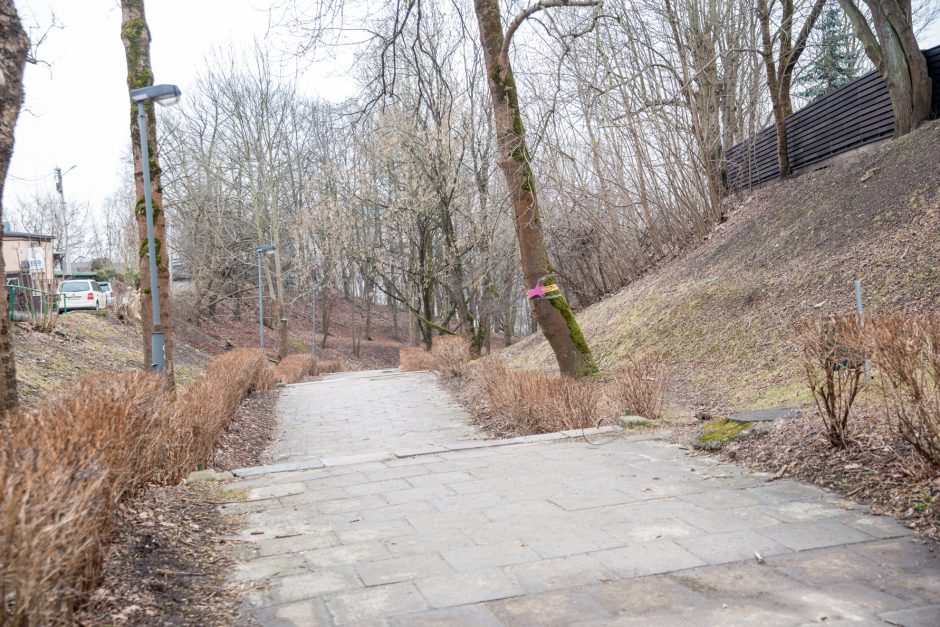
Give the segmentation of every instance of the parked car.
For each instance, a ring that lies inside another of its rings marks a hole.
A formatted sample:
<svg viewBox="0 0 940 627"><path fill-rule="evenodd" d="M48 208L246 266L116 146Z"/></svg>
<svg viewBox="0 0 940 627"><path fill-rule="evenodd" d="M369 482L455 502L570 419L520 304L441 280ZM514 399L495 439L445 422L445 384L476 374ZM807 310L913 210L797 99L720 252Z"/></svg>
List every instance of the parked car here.
<svg viewBox="0 0 940 627"><path fill-rule="evenodd" d="M105 295L106 299L105 303L109 307L114 304L115 295L113 290L111 287L109 282L105 282L99 281L98 283L102 290Z"/></svg>
<svg viewBox="0 0 940 627"><path fill-rule="evenodd" d="M60 283L57 290L62 296L59 306L59 312L83 309L99 310L107 306L107 299L101 287L96 280L68 280Z"/></svg>

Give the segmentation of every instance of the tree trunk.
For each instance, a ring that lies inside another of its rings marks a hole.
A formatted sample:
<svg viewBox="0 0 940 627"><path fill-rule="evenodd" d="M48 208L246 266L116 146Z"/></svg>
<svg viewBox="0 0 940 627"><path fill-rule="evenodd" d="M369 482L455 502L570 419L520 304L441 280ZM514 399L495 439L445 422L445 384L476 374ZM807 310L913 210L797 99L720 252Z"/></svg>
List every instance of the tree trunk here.
<svg viewBox="0 0 940 627"><path fill-rule="evenodd" d="M161 254L166 240L165 216L162 210L162 197L161 174L157 152L156 121L153 102L145 104L147 112L148 162L151 178L151 191L154 225L155 249L157 272L158 297L161 310L161 321L165 339L166 384L169 389L174 386L173 346L171 318L169 303L169 278L168 255ZM134 210L140 244L139 249L139 272L142 286L140 303L143 332L144 364L147 369L152 362L150 337L153 331L153 313L149 287L150 281L143 175L143 158L141 152L136 104L131 104L130 130L135 168L135 186L137 201ZM127 69L127 83L130 90L153 85L153 76L150 60L150 33L146 22L143 0L121 0L122 14L121 36L125 49Z"/></svg>
<svg viewBox="0 0 940 627"><path fill-rule="evenodd" d="M514 307L510 306L504 311L503 330L503 343L504 347L508 347L512 345L513 330L515 323Z"/></svg>
<svg viewBox="0 0 940 627"><path fill-rule="evenodd" d="M370 278L366 278L363 296L365 311L365 321L364 336L367 341L372 341L371 333L374 291L374 279Z"/></svg>
<svg viewBox="0 0 940 627"><path fill-rule="evenodd" d="M766 0L758 0L758 17L760 24L762 47L762 54L773 111L775 126L779 172L782 177L790 176L791 172L789 158L786 119L792 112L791 84L793 72L802 53L805 49L807 40L826 3L826 0L816 0L799 33L795 44L792 39L792 33L795 10L793 1L783 2L782 23L775 36L780 41L779 62L775 60L773 39L770 27L770 9Z"/></svg>
<svg viewBox="0 0 940 627"><path fill-rule="evenodd" d="M23 98L22 82L29 44L12 0L0 0L0 247L3 241L2 208L3 188L12 154L14 141L14 129ZM18 401L12 330L8 305L8 292L4 288L0 293L0 415L15 406ZM5 270L2 253L0 256L0 279L5 286Z"/></svg>
<svg viewBox="0 0 940 627"><path fill-rule="evenodd" d="M525 140L525 133L514 78L508 57L504 52L505 37L503 32L498 0L475 0L475 9L487 71L499 148L501 153L500 164L509 189L524 280L527 288L534 288L541 277L553 273L544 239L534 177ZM530 301L539 324L555 355L561 374L572 377L579 377L596 372L597 367L588 345L572 311L563 296L552 299L539 299ZM555 284L550 278L546 284Z"/></svg>
<svg viewBox="0 0 940 627"><path fill-rule="evenodd" d="M321 348L326 348L333 303L332 290L328 288L324 290L322 300L322 308L321 323L322 335Z"/></svg>
<svg viewBox="0 0 940 627"><path fill-rule="evenodd" d="M927 70L926 60L921 52L914 33L910 0L892 0L881 2L868 0L876 35L881 45L881 64L875 63L887 83L896 124L895 135L899 137L910 132L931 115L932 83Z"/></svg>

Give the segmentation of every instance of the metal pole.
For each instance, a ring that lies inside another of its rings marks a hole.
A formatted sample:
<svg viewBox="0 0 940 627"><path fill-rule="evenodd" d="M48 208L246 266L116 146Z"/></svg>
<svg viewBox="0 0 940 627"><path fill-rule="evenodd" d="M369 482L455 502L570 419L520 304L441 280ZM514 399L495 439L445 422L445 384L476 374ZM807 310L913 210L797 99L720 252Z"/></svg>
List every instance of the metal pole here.
<svg viewBox="0 0 940 627"><path fill-rule="evenodd" d="M260 346L263 352L264 346L263 301L262 272L262 256L261 252L257 252L258 262L258 288L259 310L259 324Z"/></svg>
<svg viewBox="0 0 940 627"><path fill-rule="evenodd" d="M145 108L145 101L137 101L140 138L142 169L146 215L150 280L153 314L153 328L151 334L151 339L153 367L156 371L165 376L164 332L161 327L161 318L157 276L156 248L155 243L153 210L152 206L151 189L150 159L147 132L147 120Z"/></svg>
<svg viewBox="0 0 940 627"><path fill-rule="evenodd" d="M855 290L856 306L859 323L861 328L864 329L865 324L863 303L862 288L861 280L855 280ZM864 364L864 368L866 383L870 383L871 374L870 371L870 361L865 359Z"/></svg>
<svg viewBox="0 0 940 627"><path fill-rule="evenodd" d="M55 169L55 182L60 202L60 208L62 220L63 238L63 249L64 253L63 266L63 275L67 274L71 272L71 266L68 258L69 244L66 205L64 197L63 182L63 176L60 168L57 166Z"/></svg>

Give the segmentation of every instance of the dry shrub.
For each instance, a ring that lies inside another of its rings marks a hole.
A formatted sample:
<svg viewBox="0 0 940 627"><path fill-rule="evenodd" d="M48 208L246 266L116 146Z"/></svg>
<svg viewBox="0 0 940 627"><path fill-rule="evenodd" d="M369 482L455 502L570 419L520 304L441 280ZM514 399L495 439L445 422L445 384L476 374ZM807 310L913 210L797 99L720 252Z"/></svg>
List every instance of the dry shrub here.
<svg viewBox="0 0 940 627"><path fill-rule="evenodd" d="M315 360L309 372L310 376L319 376L332 373L343 372L345 368L342 362L338 360Z"/></svg>
<svg viewBox="0 0 940 627"><path fill-rule="evenodd" d="M598 402L598 392L590 383L543 372L512 370L496 360L479 366L477 371L483 382L489 401L492 420L497 422L489 427L499 432L531 434L590 427L595 425Z"/></svg>
<svg viewBox="0 0 940 627"><path fill-rule="evenodd" d="M863 332L855 316L844 316L825 319L807 319L797 327L797 340L801 348L808 383L813 395L820 416L824 422L830 443L837 448L844 448L849 442L848 424L852 406L861 388L861 378L865 360Z"/></svg>
<svg viewBox="0 0 940 627"><path fill-rule="evenodd" d="M150 481L176 482L205 461L240 403L251 390L274 387L274 368L258 350L243 350L225 354L211 363L202 376L180 391L175 399L164 394L159 377L143 372L89 376L35 406L6 413L0 420L0 625L68 624L70 613L99 581L102 561L119 501Z"/></svg>
<svg viewBox="0 0 940 627"><path fill-rule="evenodd" d="M881 376L880 388L889 414L896 420L900 435L911 444L922 458L936 469L940 469L940 314L908 315L899 314L872 319L867 329L868 346Z"/></svg>
<svg viewBox="0 0 940 627"><path fill-rule="evenodd" d="M431 351L432 361L431 367L443 377L458 377L463 375L466 366L471 360L470 345L466 338L459 336L440 336L434 338Z"/></svg>
<svg viewBox="0 0 940 627"><path fill-rule="evenodd" d="M296 383L311 375L315 365L314 359L308 354L292 354L283 358L277 365L277 375L279 382L286 384Z"/></svg>
<svg viewBox="0 0 940 627"><path fill-rule="evenodd" d="M423 371L432 370L434 365L434 359L431 353L420 347L402 347L400 350L400 366L403 371Z"/></svg>
<svg viewBox="0 0 940 627"><path fill-rule="evenodd" d="M651 353L628 356L615 373L607 392L619 414L631 413L653 420L661 418L667 386L669 381L669 368L665 358L661 353Z"/></svg>
<svg viewBox="0 0 940 627"><path fill-rule="evenodd" d="M303 354L293 354L285 357L277 366L277 378L280 383L289 384L300 382L306 377L316 377L326 374L345 371L342 362L335 360L314 360L311 355Z"/></svg>
<svg viewBox="0 0 940 627"><path fill-rule="evenodd" d="M97 582L115 510L120 498L145 483L152 476L152 433L159 430L161 402L160 380L151 374L137 373L98 378L89 376L33 408L6 413L0 426L0 601L0 623L18 625L65 623L70 612Z"/></svg>
<svg viewBox="0 0 940 627"><path fill-rule="evenodd" d="M241 349L223 354L211 362L200 377L194 380L178 393L176 401L169 409L169 415L164 419L172 433L168 434L161 452L164 460L158 479L163 482L175 482L180 480L209 457L217 441L239 406L252 391L273 389L276 379L275 368L260 351L253 349Z"/></svg>

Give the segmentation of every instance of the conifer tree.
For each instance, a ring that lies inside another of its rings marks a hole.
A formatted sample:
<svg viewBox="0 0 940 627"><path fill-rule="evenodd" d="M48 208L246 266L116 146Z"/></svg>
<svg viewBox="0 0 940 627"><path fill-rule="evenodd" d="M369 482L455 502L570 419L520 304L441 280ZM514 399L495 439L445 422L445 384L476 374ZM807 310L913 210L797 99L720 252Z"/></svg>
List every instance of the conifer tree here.
<svg viewBox="0 0 940 627"><path fill-rule="evenodd" d="M813 60L794 82L801 88L798 95L812 102L829 94L852 81L859 73L863 51L853 33L851 25L837 4L830 2L817 24L814 39L810 44L816 54Z"/></svg>

